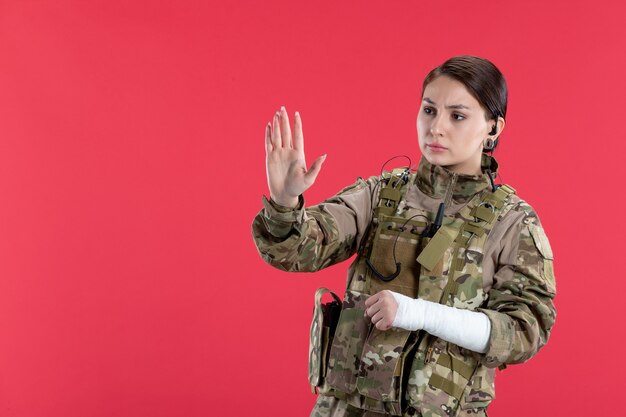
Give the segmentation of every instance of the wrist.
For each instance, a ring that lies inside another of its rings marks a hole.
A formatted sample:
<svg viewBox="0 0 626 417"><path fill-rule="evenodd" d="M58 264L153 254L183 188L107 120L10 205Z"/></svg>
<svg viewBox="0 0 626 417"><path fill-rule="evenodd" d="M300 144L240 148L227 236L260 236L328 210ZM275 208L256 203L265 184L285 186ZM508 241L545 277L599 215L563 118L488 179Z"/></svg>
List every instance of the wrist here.
<svg viewBox="0 0 626 417"><path fill-rule="evenodd" d="M270 199L275 205L279 206L279 208L291 209L295 209L298 205L299 201L299 197L298 196L294 197L280 198L270 194Z"/></svg>
<svg viewBox="0 0 626 417"><path fill-rule="evenodd" d="M426 301L421 299L416 299L391 291L392 294L398 305L396 316L392 324L393 327L401 328L412 331L423 329L425 325L425 317L424 310Z"/></svg>
<svg viewBox="0 0 626 417"><path fill-rule="evenodd" d="M398 303L398 312L391 326L413 331L422 329L432 335L478 353L485 353L488 349L491 330L490 320L485 313L461 309L436 303L428 300L416 299L392 292L394 297Z"/></svg>

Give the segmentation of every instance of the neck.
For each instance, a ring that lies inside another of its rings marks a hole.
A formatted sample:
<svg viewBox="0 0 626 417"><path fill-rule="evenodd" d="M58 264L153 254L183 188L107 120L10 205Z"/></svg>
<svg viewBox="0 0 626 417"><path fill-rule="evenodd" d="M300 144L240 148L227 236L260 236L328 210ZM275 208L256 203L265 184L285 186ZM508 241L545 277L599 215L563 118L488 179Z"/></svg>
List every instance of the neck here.
<svg viewBox="0 0 626 417"><path fill-rule="evenodd" d="M481 162L481 153L477 157L473 157L469 160L467 160L457 164L444 166L443 167L451 172L459 174L470 175L482 175Z"/></svg>
<svg viewBox="0 0 626 417"><path fill-rule="evenodd" d="M498 166L494 158L484 153L481 157L481 163L479 167L479 172L475 174L470 174L465 170L456 171L449 168L430 164L423 155L420 161L416 182L419 188L426 194L434 198L441 198L448 194L457 202L465 201L470 198L475 194L486 188L491 187L491 183L489 177L486 173L487 170L495 174L497 172Z"/></svg>

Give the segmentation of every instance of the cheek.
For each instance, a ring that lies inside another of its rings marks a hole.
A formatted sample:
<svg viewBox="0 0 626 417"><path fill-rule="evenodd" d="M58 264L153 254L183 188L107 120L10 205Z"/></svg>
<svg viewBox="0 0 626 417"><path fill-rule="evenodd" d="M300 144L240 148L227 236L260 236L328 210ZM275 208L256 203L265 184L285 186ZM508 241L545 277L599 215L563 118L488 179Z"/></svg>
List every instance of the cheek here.
<svg viewBox="0 0 626 417"><path fill-rule="evenodd" d="M470 157L475 154L481 152L482 148L482 141L479 136L476 138L472 138L472 140L467 141L461 149L459 149L459 154L466 157Z"/></svg>
<svg viewBox="0 0 626 417"><path fill-rule="evenodd" d="M419 131L419 128L417 133L418 139L418 147L423 151L425 147L424 140L422 132Z"/></svg>
<svg viewBox="0 0 626 417"><path fill-rule="evenodd" d="M473 141L472 139L472 144L474 148L479 147L481 147L483 142L485 138L480 132L474 132Z"/></svg>
<svg viewBox="0 0 626 417"><path fill-rule="evenodd" d="M416 123L416 125L418 137L419 142L421 143L425 134L426 130L425 122L422 119L418 117Z"/></svg>
<svg viewBox="0 0 626 417"><path fill-rule="evenodd" d="M484 139L479 129L477 129L473 126L463 126L458 132L458 136L467 139L463 141L464 146L462 147L468 151L474 151L478 147L480 147Z"/></svg>

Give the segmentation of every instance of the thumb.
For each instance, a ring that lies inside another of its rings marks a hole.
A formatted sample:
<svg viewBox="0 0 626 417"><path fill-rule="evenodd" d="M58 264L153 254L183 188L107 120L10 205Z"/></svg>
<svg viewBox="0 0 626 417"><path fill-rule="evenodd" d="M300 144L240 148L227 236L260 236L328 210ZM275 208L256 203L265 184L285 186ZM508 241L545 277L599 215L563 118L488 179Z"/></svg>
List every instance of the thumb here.
<svg viewBox="0 0 626 417"><path fill-rule="evenodd" d="M324 154L316 159L313 163L311 167L305 175L308 181L312 184L315 180L321 169L321 167L327 156L327 154Z"/></svg>

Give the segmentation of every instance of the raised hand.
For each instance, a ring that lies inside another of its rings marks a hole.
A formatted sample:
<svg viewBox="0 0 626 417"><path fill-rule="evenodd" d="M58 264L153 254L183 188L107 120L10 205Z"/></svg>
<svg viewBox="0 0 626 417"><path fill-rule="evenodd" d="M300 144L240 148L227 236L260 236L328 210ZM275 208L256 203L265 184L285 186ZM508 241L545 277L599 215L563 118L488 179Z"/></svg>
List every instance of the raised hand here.
<svg viewBox="0 0 626 417"><path fill-rule="evenodd" d="M314 182L327 155L322 155L315 160L309 170L307 170L304 151L302 128L302 123L299 113L295 112L294 133L292 137L287 111L284 106L274 115L273 122L268 122L265 131L266 171L271 198L280 205L291 207L296 207L298 202L298 196L311 186Z"/></svg>

